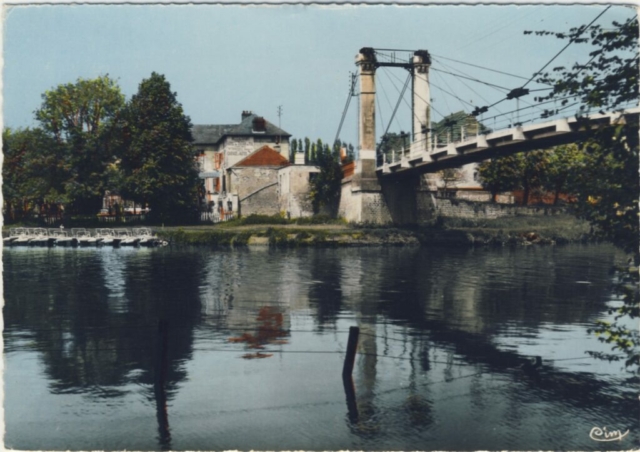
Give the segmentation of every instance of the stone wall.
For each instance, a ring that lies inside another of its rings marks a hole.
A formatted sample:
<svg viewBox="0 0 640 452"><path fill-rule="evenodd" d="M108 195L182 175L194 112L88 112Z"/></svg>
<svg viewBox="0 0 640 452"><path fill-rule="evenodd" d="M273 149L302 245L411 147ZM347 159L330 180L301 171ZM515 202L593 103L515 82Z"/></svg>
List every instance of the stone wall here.
<svg viewBox="0 0 640 452"><path fill-rule="evenodd" d="M512 216L531 216L554 215L566 213L567 209L563 207L543 206L518 206L511 204L507 204L476 202L457 199L444 199L440 198L435 200L435 212L439 216L451 218L491 219Z"/></svg>
<svg viewBox="0 0 640 452"><path fill-rule="evenodd" d="M287 217L291 218L308 217L313 215L313 209L310 197L309 198L310 188L309 182L311 174L318 173L319 169L317 167L309 165L292 165L280 170L278 175L278 179L280 211L285 213Z"/></svg>
<svg viewBox="0 0 640 452"><path fill-rule="evenodd" d="M275 215L280 213L278 198L277 184L269 186L240 202L240 215L245 216L254 214L265 215Z"/></svg>
<svg viewBox="0 0 640 452"><path fill-rule="evenodd" d="M227 137L224 141L220 150L224 152L224 167L229 168L255 151L256 149L253 137Z"/></svg>
<svg viewBox="0 0 640 452"><path fill-rule="evenodd" d="M229 191L238 194L239 202L239 215L246 216L253 214L273 215L280 212L278 195L277 178L278 168L258 167L237 167L229 171Z"/></svg>

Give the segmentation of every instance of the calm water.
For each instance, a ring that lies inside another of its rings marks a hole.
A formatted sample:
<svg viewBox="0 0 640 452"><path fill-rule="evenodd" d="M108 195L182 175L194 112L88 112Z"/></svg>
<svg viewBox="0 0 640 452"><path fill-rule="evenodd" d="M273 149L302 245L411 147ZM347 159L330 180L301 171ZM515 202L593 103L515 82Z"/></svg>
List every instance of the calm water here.
<svg viewBox="0 0 640 452"><path fill-rule="evenodd" d="M630 449L639 446L637 388L619 363L599 362L585 355L585 350L610 350L586 332L596 319L608 318L607 309L620 303L610 293L612 263L624 258L608 245L465 250L443 249L358 249L274 251L258 249L225 252L193 249L4 249L5 445L16 449L205 449L306 449L461 450L490 449ZM361 336L353 376L353 394L344 387L341 374L349 327L360 326ZM592 427L631 432L621 441L601 444L588 438ZM530 374L519 368L524 357L543 356L543 368ZM166 373L160 372L162 361L159 320L167 321ZM164 390L159 375L166 375Z"/></svg>

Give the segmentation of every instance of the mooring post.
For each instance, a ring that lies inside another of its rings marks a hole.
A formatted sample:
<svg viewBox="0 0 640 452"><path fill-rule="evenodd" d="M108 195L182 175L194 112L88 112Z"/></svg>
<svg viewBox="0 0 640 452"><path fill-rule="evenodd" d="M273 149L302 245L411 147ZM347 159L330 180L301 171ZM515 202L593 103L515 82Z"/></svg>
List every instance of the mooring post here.
<svg viewBox="0 0 640 452"><path fill-rule="evenodd" d="M349 336L348 340L346 356L345 357L342 376L345 378L349 378L351 377L354 365L358 342L359 334L359 327L351 326L349 332Z"/></svg>

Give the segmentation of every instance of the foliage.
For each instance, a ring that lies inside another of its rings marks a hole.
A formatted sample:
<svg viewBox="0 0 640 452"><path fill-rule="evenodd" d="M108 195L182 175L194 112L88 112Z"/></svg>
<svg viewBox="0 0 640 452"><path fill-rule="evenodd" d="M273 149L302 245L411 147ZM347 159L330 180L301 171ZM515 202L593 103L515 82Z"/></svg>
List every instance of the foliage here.
<svg viewBox="0 0 640 452"><path fill-rule="evenodd" d="M544 189L554 194L554 205L557 205L560 193L576 193L576 174L584 165L584 154L576 144L558 146L550 150L545 151L547 162L541 176L542 185Z"/></svg>
<svg viewBox="0 0 640 452"><path fill-rule="evenodd" d="M103 194L109 185L107 167L114 160L113 145L113 124L124 104L124 97L114 80L105 75L94 79L78 79L76 83L60 85L42 95L43 103L35 113L36 118L40 123L41 127L57 143L54 150L56 167L51 169L55 174L49 177L57 180L64 174L64 187L55 187L58 192L64 191L72 211L79 213L95 213L100 207Z"/></svg>
<svg viewBox="0 0 640 452"><path fill-rule="evenodd" d="M303 144L303 139L291 138L291 150L290 161L294 162L296 152L304 152L305 158L305 164L310 165L318 164L319 154L324 151L326 146L320 138L313 143L308 137L304 137L304 147ZM344 147L347 156L340 162L344 164L353 162L355 150L354 145L337 139L332 148L335 155L340 156L340 149Z"/></svg>
<svg viewBox="0 0 640 452"><path fill-rule="evenodd" d="M314 212L318 214L321 210L333 217L337 216L337 211L340 198L342 175L342 171L339 154L331 151L328 145L324 145L317 154L316 159L316 164L321 172L315 174L310 183L310 196Z"/></svg>
<svg viewBox="0 0 640 452"><path fill-rule="evenodd" d="M458 181L462 178L462 174L460 169L456 168L446 168L448 169L440 170L439 174L443 182L443 191L447 191L452 183L454 183Z"/></svg>
<svg viewBox="0 0 640 452"><path fill-rule="evenodd" d="M491 159L483 162L478 167L478 174L480 182L484 188L490 192L492 196L492 200L495 201L498 194L505 191L509 191L518 188L520 177L520 160L516 155L512 156Z"/></svg>
<svg viewBox="0 0 640 452"><path fill-rule="evenodd" d="M637 330L637 319L640 315L639 271L637 267L618 268L619 283L615 285L615 291L623 303L620 307L609 310L609 314L614 314L614 321L597 321L595 327L589 330L596 335L601 342L612 344L612 353L588 352L593 356L611 361L621 361L621 355L615 352L621 351L626 358L624 363L628 367L633 367L640 370L640 355L637 350L638 343L640 343L640 336Z"/></svg>
<svg viewBox="0 0 640 452"><path fill-rule="evenodd" d="M379 153L385 156L387 162L391 162L395 152L395 158L397 162L400 158L400 153L409 147L410 141L410 134L401 131L400 133L390 132L383 136L379 148Z"/></svg>
<svg viewBox="0 0 640 452"><path fill-rule="evenodd" d="M598 228L599 233L633 256L629 259L637 265L640 261L639 242L639 220L638 201L640 197L640 182L638 174L638 121L622 121L612 126L589 130L587 137L580 145L584 153L584 162L577 174L575 185L578 196L578 213ZM542 36L552 36L578 44L583 43L593 47L588 61L575 63L572 68L559 67L540 75L538 81L551 84L554 88L550 93L538 100L561 99L563 105L575 100L582 103L580 116L589 114L594 111L620 110L628 105L637 106L639 97L638 82L638 68L639 64L637 15L634 10L624 23L614 22L611 29L594 24L588 29L584 26L571 29L569 33L535 32ZM627 355L626 364L640 370L640 341L637 334L624 326L625 321L637 323L639 301L638 296L638 267L620 273L625 275L616 287L624 293L623 298L624 303L614 321L610 323L599 323L595 330L607 342L614 344L614 350L620 350Z"/></svg>
<svg viewBox="0 0 640 452"><path fill-rule="evenodd" d="M626 123L621 122L614 127L603 127L589 132L586 139L580 144L584 159L575 182L579 213L597 227L602 235L629 252L638 253L638 200L639 196L638 159L638 126L637 121ZM540 75L538 82L550 84L555 88L547 95L537 99L542 100L562 98L563 105L573 100L582 102L581 110L585 116L593 111L616 110L630 104L637 105L639 96L638 85L638 32L637 17L633 13L625 23L614 22L612 29L593 24L587 32L584 26L573 28L567 33L540 31L536 34L591 45L593 49L587 62L576 62L572 68L559 67ZM546 115L557 112L546 111Z"/></svg>
<svg viewBox="0 0 640 452"><path fill-rule="evenodd" d="M196 221L199 203L198 192L200 185L196 164L196 150L192 147L191 123L182 108L165 77L154 72L149 78L142 81L137 92L126 105L119 126L120 133L122 138L119 168L122 172L123 179L121 194L126 198L141 203L150 205L152 221L167 223L180 223Z"/></svg>
<svg viewBox="0 0 640 452"><path fill-rule="evenodd" d="M65 198L63 194L65 181L68 173L61 156L64 146L55 141L52 137L40 128L28 129L17 130L5 129L3 133L3 149L4 161L2 171L3 185L2 187L6 219L10 221L17 221L25 218L28 212L35 208L46 211L52 209L56 210L59 203L65 202Z"/></svg>
<svg viewBox="0 0 640 452"><path fill-rule="evenodd" d="M637 103L638 95L638 67L640 62L637 50L638 40L638 29L637 16L633 12L625 23L613 22L611 29L596 24L589 27L587 36L585 25L573 28L567 33L544 31L525 31L525 35L534 33L540 36L554 36L559 39L571 41L575 44L589 44L595 48L588 54L591 58L586 62L577 62L570 68L562 66L555 67L552 71L541 74L537 81L554 86L549 95L538 97L540 101L562 97L577 99L584 102L584 110L603 109L614 109L632 102ZM564 99L562 105L568 104L571 100Z"/></svg>

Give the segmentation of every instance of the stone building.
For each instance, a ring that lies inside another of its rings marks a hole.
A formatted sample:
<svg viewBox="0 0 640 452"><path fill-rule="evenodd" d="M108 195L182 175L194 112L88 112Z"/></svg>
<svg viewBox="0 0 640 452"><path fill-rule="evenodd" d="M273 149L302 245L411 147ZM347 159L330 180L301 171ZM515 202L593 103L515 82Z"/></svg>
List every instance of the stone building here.
<svg viewBox="0 0 640 452"><path fill-rule="evenodd" d="M264 146L227 169L228 192L238 197L240 214L244 216L253 214L274 215L280 212L279 189L278 184L279 179L278 175L281 170L290 165L289 160L269 146Z"/></svg>
<svg viewBox="0 0 640 452"><path fill-rule="evenodd" d="M289 218L293 218L308 217L313 215L313 209L309 194L311 181L320 170L316 166L304 164L304 153L298 152L295 157L295 164L282 168L278 173L278 183L280 211Z"/></svg>
<svg viewBox="0 0 640 452"><path fill-rule="evenodd" d="M232 125L197 125L193 126L194 145L199 151L200 176L204 182L206 200L211 212L215 213L217 218L223 219L239 214L243 216L254 214L268 215L283 214L290 218L304 217L313 215L311 203L309 199L309 184L314 174L320 172L316 166L304 164L304 154L296 153L294 165L289 162L289 142L290 134L251 112L243 111L240 124Z"/></svg>
<svg viewBox="0 0 640 452"><path fill-rule="evenodd" d="M248 111L242 111L240 124L222 125L194 125L192 132L194 139L194 145L199 152L200 177L204 180L205 199L211 208L221 213L230 212L238 212L240 203L239 190L246 190L237 179L233 190L231 177L240 177L231 175L231 168L265 146L281 156L283 160L288 162L289 156L289 139L291 135L263 118ZM237 174L248 173L247 169L239 170ZM266 168L265 175L273 172ZM256 165L252 165L252 171L256 171ZM274 174L274 182L278 182Z"/></svg>

